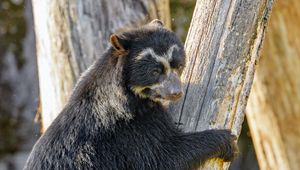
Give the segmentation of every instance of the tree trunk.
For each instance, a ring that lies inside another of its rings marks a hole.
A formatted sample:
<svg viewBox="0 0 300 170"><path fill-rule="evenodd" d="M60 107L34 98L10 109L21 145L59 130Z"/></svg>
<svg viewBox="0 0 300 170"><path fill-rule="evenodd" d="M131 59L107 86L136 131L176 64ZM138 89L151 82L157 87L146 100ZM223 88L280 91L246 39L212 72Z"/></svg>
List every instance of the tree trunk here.
<svg viewBox="0 0 300 170"><path fill-rule="evenodd" d="M42 111L42 123L45 130L60 111L64 105L75 83L82 71L86 69L96 58L100 57L108 45L108 39L111 33L119 31L128 27L138 26L156 18L160 18L170 28L170 21L168 0L127 0L123 1L115 0L108 1L80 0L75 1L59 0L33 0L33 7L34 11L37 46L38 65L40 88Z"/></svg>
<svg viewBox="0 0 300 170"><path fill-rule="evenodd" d="M200 131L212 128L223 128L232 129L233 133L239 135L244 117L244 113L253 78L255 67L264 36L269 14L272 6L272 0L238 0L226 1L212 0L208 1L198 0L195 9L193 17L185 45L187 54L187 59L186 68L183 73L182 78L184 83L185 97L171 108L175 112L174 116L180 127L187 131ZM216 169L227 168L229 164L224 164L221 160L217 159L208 162L203 168L206 169Z"/></svg>
<svg viewBox="0 0 300 170"><path fill-rule="evenodd" d="M278 1L273 11L267 36L265 45L262 51L262 56L255 77L252 91L249 100L249 104L247 108L247 115L251 133L253 137L259 163L261 169L283 170L287 170L291 169L296 170L300 168L300 130L299 126L300 118L300 78L300 43L299 39L300 35L300 26L297 24L300 17L299 7L300 9L300 1L288 0L286 1Z"/></svg>

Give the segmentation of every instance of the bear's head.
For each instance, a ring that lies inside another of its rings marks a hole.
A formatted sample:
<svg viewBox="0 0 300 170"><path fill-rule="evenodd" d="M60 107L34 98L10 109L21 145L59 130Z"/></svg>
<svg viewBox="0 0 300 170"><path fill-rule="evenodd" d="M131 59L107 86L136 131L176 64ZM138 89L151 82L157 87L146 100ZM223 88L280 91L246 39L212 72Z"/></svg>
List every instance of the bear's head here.
<svg viewBox="0 0 300 170"><path fill-rule="evenodd" d="M185 52L182 44L176 35L172 32L164 27L162 22L159 20L153 20L152 22L141 28L119 34L113 34L110 39L115 55L120 57L124 57L123 76L126 87L139 98L149 99L155 102L175 101L183 95L180 77L185 64Z"/></svg>

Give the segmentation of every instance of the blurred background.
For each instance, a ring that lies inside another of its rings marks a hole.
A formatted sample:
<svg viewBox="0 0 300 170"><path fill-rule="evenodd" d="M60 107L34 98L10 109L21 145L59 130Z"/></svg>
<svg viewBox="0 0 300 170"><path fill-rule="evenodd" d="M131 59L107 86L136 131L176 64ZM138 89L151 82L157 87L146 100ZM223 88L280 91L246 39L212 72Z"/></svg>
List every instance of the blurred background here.
<svg viewBox="0 0 300 170"><path fill-rule="evenodd" d="M298 22L300 18L300 2L296 0L288 0L284 1L278 1L274 4L268 29L253 85L247 108L247 118L244 122L239 140L240 156L231 164L230 169L234 170L243 169L247 170L266 169L299 169L300 156L299 152L300 140L300 65L300 26ZM36 52L36 41L34 28L32 0L0 0L0 7L0 170L18 170L22 169L33 145L40 135L43 128L40 123L42 119L39 107L39 83ZM171 18L167 23L184 42L191 20L196 0L167 0L169 7L163 10L154 5L158 12L158 16L163 17L159 10L165 11L164 16ZM112 31L118 31L117 26L112 26L108 24L105 29L99 26L100 30L110 29L107 33L100 33L103 39L107 38ZM139 25L156 16L150 11L145 20L134 23L126 23L123 25ZM91 63L93 58L82 65L78 65L79 71L74 73L75 77ZM108 8L115 5L113 1L106 4ZM106 45L95 43L105 50ZM71 19L66 21L69 23L73 21L71 12ZM96 52L90 56L98 56ZM70 4L70 9L76 8ZM94 16L93 11L88 14ZM35 28L42 29L42 25ZM40 2L36 0L37 6ZM62 3L57 5L61 7Z"/></svg>

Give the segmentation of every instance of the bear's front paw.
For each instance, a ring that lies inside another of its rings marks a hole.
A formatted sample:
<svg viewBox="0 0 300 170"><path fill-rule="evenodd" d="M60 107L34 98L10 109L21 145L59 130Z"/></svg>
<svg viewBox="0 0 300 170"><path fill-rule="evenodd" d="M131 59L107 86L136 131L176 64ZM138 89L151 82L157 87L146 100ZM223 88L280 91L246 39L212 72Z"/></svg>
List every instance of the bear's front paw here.
<svg viewBox="0 0 300 170"><path fill-rule="evenodd" d="M219 153L218 157L224 159L225 163L226 162L232 161L235 157L236 158L238 154L237 137L236 136L232 134L230 130L216 130L220 136L219 137L220 140Z"/></svg>

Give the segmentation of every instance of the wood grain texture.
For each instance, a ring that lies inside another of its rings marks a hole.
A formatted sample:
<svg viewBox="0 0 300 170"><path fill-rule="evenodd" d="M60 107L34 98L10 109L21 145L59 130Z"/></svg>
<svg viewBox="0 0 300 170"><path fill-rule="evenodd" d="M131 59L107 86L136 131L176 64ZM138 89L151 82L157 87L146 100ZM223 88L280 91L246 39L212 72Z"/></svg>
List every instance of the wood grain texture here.
<svg viewBox="0 0 300 170"><path fill-rule="evenodd" d="M91 0L78 0L74 1L60 0L33 0L33 4L36 34L39 77L42 111L43 126L45 130L63 107L76 81L80 75L96 58L100 57L108 45L108 38L111 33L120 31L130 27L135 27L146 23L153 19L158 18L162 20L170 28L169 8L168 4L169 0L122 0L124 1L112 0L108 1L102 0L97 1Z"/></svg>
<svg viewBox="0 0 300 170"><path fill-rule="evenodd" d="M287 0L285 1L279 1L275 3L264 47L262 51L262 56L258 66L249 100L249 104L247 107L247 116L252 136L254 140L254 144L258 157L260 168L263 170L267 169L282 170L297 170L300 166L300 129L299 125L300 119L300 41L300 27L298 23L300 16L300 1Z"/></svg>
<svg viewBox="0 0 300 170"><path fill-rule="evenodd" d="M244 117L244 113L252 82L256 63L258 59L266 28L267 23L273 0L234 0L230 1L210 0L198 0L196 5L191 24L185 45L187 56L186 68L183 73L182 78L184 84L185 97L171 108L174 113L174 117L180 127L186 131L200 131L213 128L221 128L232 129L233 133L239 135ZM206 169L215 169L228 168L228 164L224 164L219 160L213 160L201 168Z"/></svg>

